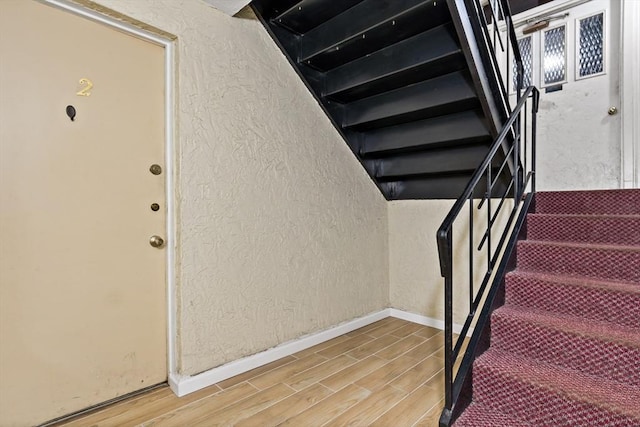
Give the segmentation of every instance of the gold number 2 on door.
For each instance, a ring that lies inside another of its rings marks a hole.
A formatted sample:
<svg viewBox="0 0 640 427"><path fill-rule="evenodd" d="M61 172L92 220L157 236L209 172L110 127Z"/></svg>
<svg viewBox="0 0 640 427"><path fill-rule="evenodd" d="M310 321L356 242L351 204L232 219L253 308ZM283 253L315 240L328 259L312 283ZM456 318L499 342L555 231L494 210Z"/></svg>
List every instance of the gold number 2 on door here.
<svg viewBox="0 0 640 427"><path fill-rule="evenodd" d="M91 94L90 90L92 89L93 85L93 84L89 79L85 78L81 78L78 82L82 85L87 85L75 94L81 96L90 96Z"/></svg>

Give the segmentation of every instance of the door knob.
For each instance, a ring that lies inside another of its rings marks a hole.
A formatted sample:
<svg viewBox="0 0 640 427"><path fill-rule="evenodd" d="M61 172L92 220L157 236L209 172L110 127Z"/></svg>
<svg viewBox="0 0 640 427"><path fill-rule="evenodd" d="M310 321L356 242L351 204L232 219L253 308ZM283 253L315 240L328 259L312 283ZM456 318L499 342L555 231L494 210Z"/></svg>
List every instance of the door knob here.
<svg viewBox="0 0 640 427"><path fill-rule="evenodd" d="M613 115L617 114L618 111L616 107L614 106L613 106L609 108L608 113L609 115Z"/></svg>
<svg viewBox="0 0 640 427"><path fill-rule="evenodd" d="M159 236L155 235L154 235L150 237L149 242L151 246L157 248L161 248L164 244L164 239Z"/></svg>

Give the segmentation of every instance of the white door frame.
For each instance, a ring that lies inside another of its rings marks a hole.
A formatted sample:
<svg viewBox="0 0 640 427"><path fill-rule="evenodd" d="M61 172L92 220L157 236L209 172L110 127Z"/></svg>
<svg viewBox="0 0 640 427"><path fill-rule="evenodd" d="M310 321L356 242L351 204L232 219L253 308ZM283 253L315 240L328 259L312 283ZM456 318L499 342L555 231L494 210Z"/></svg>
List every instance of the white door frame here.
<svg viewBox="0 0 640 427"><path fill-rule="evenodd" d="M119 19L115 16L110 16L103 11L93 10L88 7L65 0L37 0L41 2L83 17L106 25L135 37L163 47L165 52L164 68L165 90L165 104L164 108L165 134L165 188L167 209L166 224L166 259L167 331L167 380L177 373L177 355L176 288L177 274L175 266L177 243L175 189L176 185L174 172L175 168L176 113L175 102L176 87L175 36L154 33L153 31Z"/></svg>
<svg viewBox="0 0 640 427"><path fill-rule="evenodd" d="M621 75L621 104L620 108L622 125L621 134L622 139L621 143L622 173L621 183L623 188L640 188L640 75L638 71L640 67L640 29L637 24L640 20L640 2L627 0L623 0L621 6L621 65L620 69Z"/></svg>

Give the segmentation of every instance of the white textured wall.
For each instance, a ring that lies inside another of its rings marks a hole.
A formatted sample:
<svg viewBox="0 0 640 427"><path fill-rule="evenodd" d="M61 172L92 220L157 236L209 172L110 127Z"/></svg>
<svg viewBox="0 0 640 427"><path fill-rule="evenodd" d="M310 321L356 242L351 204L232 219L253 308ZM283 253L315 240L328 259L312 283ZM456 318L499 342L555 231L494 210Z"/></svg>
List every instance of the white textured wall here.
<svg viewBox="0 0 640 427"><path fill-rule="evenodd" d="M437 262L438 252L436 242L436 230L451 206L450 201L395 201L388 204L389 235L389 257L390 303L393 308L399 309L435 318L443 319L443 282Z"/></svg>
<svg viewBox="0 0 640 427"><path fill-rule="evenodd" d="M436 237L437 230L453 205L454 200L407 200L389 202L389 256L390 302L392 307L440 320L444 319L444 280L440 274L439 259ZM454 322L462 324L469 310L468 291L469 266L468 261L469 250L468 245L468 205L462 211L454 226L453 242L454 272ZM474 215L474 234L475 248L479 245L487 223L487 204ZM487 264L486 252L474 255L474 283L480 283L486 270ZM506 224L507 211L513 205L506 201L497 220L494 230L498 230ZM499 234L494 231L492 237L494 250ZM492 208L494 212L498 202L493 200Z"/></svg>
<svg viewBox="0 0 640 427"><path fill-rule="evenodd" d="M178 52L179 200L179 369L181 374L193 374L388 306L387 207L383 198L270 37L250 12L241 12L241 17L230 18L199 0L99 0L102 5L176 35Z"/></svg>
<svg viewBox="0 0 640 427"><path fill-rule="evenodd" d="M450 200L411 200L389 202L389 256L390 302L392 307L440 320L444 318L444 281L441 276L439 267L436 234L438 228L454 202Z"/></svg>

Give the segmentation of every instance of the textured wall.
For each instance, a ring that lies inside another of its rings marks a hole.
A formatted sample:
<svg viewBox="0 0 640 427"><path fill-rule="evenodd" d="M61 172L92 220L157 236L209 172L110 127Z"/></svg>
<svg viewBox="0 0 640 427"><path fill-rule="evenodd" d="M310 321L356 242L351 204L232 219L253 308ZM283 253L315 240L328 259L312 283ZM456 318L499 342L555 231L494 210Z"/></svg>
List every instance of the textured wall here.
<svg viewBox="0 0 640 427"><path fill-rule="evenodd" d="M389 202L389 256L390 302L392 307L440 320L444 319L444 280L441 276L436 238L437 230L453 205L453 200L410 200ZM468 253L468 208L465 206L454 226L453 242L454 248L454 322L463 323L469 308L468 297L468 280L469 274ZM474 235L475 247L479 245L487 223L486 203L481 210L477 210L474 219ZM474 269L475 284L481 281L487 265L487 259L484 252L475 256ZM495 224L498 229L504 225L507 218L504 214L512 205L506 202ZM495 231L492 236L495 245L498 235ZM497 206L497 202L493 202L492 209Z"/></svg>
<svg viewBox="0 0 640 427"><path fill-rule="evenodd" d="M454 202L447 200L423 201L391 201L388 206L389 224L389 257L390 303L395 308L438 319L444 319L444 282L440 274L436 236L436 232Z"/></svg>
<svg viewBox="0 0 640 427"><path fill-rule="evenodd" d="M231 18L198 0L99 0L102 5L176 35L178 52L179 200L179 371L184 374L194 374L295 338L388 306L387 208L385 201L252 12L241 12L240 17Z"/></svg>

